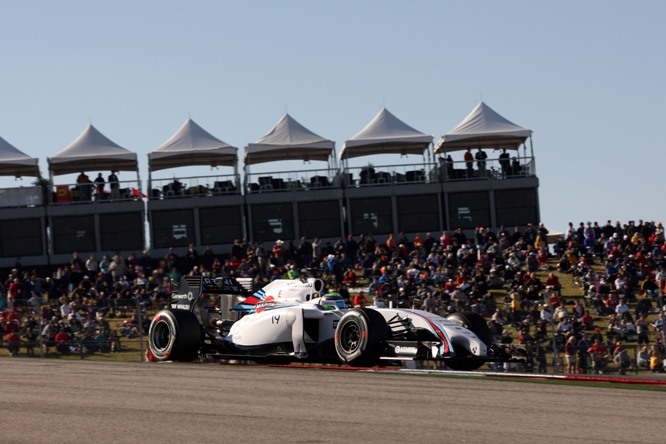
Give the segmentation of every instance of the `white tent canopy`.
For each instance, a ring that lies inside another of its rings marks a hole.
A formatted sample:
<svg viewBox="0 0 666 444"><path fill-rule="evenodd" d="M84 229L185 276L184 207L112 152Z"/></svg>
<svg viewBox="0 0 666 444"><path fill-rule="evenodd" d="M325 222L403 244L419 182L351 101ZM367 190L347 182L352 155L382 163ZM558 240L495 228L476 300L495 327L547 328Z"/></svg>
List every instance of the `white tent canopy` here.
<svg viewBox="0 0 666 444"><path fill-rule="evenodd" d="M267 134L255 142L247 145L245 149L245 166L265 162L288 160L300 160L309 161L313 160L328 161L335 149L335 142L323 138L307 129L288 114L285 114Z"/></svg>
<svg viewBox="0 0 666 444"><path fill-rule="evenodd" d="M18 177L25 176L30 176L39 177L40 175L38 163L38 159L29 156L16 148L0 136L0 175L5 176L14 176Z"/></svg>
<svg viewBox="0 0 666 444"><path fill-rule="evenodd" d="M176 133L156 149L148 154L149 170L154 171L176 167L196 165L227 166L237 167L237 149L216 138L202 128L189 117Z"/></svg>
<svg viewBox="0 0 666 444"><path fill-rule="evenodd" d="M482 147L500 149L518 149L533 132L514 124L497 113L481 100L476 106L458 126L440 138L435 148L434 153L455 151L470 148Z"/></svg>
<svg viewBox="0 0 666 444"><path fill-rule="evenodd" d="M138 169L137 154L119 146L100 133L91 123L70 145L52 157L48 157L49 168L52 175L59 175L75 173L88 170L136 171L138 176Z"/></svg>
<svg viewBox="0 0 666 444"><path fill-rule="evenodd" d="M341 159L377 154L395 153L404 155L409 154L417 154L422 155L432 142L433 137L420 132L403 122L383 107L378 113L364 128L345 143L340 154Z"/></svg>

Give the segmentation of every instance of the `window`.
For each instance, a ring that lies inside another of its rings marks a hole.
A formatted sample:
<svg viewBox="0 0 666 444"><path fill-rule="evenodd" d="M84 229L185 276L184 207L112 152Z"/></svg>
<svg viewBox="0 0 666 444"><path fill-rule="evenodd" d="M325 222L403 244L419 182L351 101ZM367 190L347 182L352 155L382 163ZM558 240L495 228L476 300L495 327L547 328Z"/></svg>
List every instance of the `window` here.
<svg viewBox="0 0 666 444"><path fill-rule="evenodd" d="M281 204L270 204L254 205L250 206L252 227L252 237L254 241L266 240L270 241L280 238L284 240L294 239L293 207L291 203L285 203Z"/></svg>
<svg viewBox="0 0 666 444"><path fill-rule="evenodd" d="M397 197L398 220L398 230L406 232L426 232L439 230L439 209L437 201L437 195L415 195L413 196L401 196Z"/></svg>
<svg viewBox="0 0 666 444"><path fill-rule="evenodd" d="M338 200L331 200L330 201L310 202L303 202L298 204L300 231L301 235L311 239L315 237L340 237L342 232L340 218L340 205Z"/></svg>
<svg viewBox="0 0 666 444"><path fill-rule="evenodd" d="M26 219L4 220L0 221L0 257L12 257L35 256L44 254L43 242L44 234L42 223L42 219Z"/></svg>
<svg viewBox="0 0 666 444"><path fill-rule="evenodd" d="M122 213L100 214L99 218L100 222L101 242L101 246L102 250L112 251L121 250L143 250L144 246L144 226L143 213L139 212L130 212L128 213Z"/></svg>
<svg viewBox="0 0 666 444"><path fill-rule="evenodd" d="M352 229L352 233L357 234L384 234L393 232L392 210L390 197L381 197L383 198L360 199L354 199L350 201L350 213Z"/></svg>
<svg viewBox="0 0 666 444"><path fill-rule="evenodd" d="M152 244L157 248L163 248L185 246L195 242L194 223L193 211L190 209L185 210L169 210L155 211L151 212Z"/></svg>
<svg viewBox="0 0 666 444"><path fill-rule="evenodd" d="M56 217L52 218L53 249L55 254L70 254L74 251L96 251L95 238L94 215L87 215L85 216L78 216Z"/></svg>
<svg viewBox="0 0 666 444"><path fill-rule="evenodd" d="M452 193L448 194L448 229L455 230L456 228L469 229L479 226L489 227L491 224L489 202L489 193L485 192Z"/></svg>
<svg viewBox="0 0 666 444"><path fill-rule="evenodd" d="M538 219L537 196L536 189L520 189L497 191L495 193L495 200L497 224L507 226L525 226L529 223L538 223Z"/></svg>
<svg viewBox="0 0 666 444"><path fill-rule="evenodd" d="M199 210L202 244L207 245L232 243L234 239L243 237L242 222L242 207L238 206L227 206L225 207L203 208Z"/></svg>

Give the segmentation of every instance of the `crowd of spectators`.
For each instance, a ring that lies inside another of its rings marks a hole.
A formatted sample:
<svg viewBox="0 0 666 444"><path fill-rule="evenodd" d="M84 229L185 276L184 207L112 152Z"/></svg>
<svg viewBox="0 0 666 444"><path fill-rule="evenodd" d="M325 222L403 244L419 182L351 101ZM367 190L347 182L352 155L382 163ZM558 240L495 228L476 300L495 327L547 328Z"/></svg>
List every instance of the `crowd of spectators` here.
<svg viewBox="0 0 666 444"><path fill-rule="evenodd" d="M352 305L416 307L445 316L455 311L472 311L486 318L495 340L505 343L520 343L528 348L538 371L546 371L545 352L555 349L565 357L568 372L605 371L611 361L623 372L638 365L657 371L663 369L662 300L666 278L664 274L664 230L661 223L608 223L604 225L579 223L551 245L544 224L493 230L479 226L470 237L461 228L439 234L417 234L411 239L403 233L379 241L371 234L352 236L332 242L302 237L299 242L277 240L267 247L262 241L235 240L228 254L217 256L209 246L201 253L192 245L180 256L171 248L164 257L152 258L150 253L81 258L75 251L69 264L57 268L45 277L16 265L0 290L0 338L8 345L22 341L27 353L34 352L35 339L42 333L46 345L61 353L74 349L75 338L84 338L93 352L118 349L121 336L137 336L149 324L148 311L162 307L170 292L170 281L189 275L252 277L256 289L278 278L296 278L306 268L319 268L329 291L336 291ZM579 299L562 295L559 276L566 275L579 285L584 296ZM635 342L641 349L635 360L629 357L624 343ZM128 317L120 326L109 326L108 318Z"/></svg>

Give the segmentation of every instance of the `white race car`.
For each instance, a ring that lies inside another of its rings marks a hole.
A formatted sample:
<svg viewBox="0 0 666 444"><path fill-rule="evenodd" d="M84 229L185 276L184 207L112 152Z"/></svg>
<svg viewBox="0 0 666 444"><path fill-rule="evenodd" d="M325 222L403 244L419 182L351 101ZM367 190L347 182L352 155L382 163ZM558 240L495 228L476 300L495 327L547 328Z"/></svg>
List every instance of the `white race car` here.
<svg viewBox="0 0 666 444"><path fill-rule="evenodd" d="M486 362L524 362L526 355L524 348L494 344L488 326L481 316L474 313L454 313L445 318L426 311L400 308L349 308L338 294L323 294L324 282L314 277L294 280L275 280L253 294L234 278L220 278L184 277L178 285L174 281L168 307L156 313L149 330L149 359L153 361L179 361L227 359L238 359L262 362L295 362L339 363L355 366L375 366L382 362L389 364L407 360L425 360L442 361L453 370L475 370ZM237 320L224 319L220 308L220 295L247 295L232 309L245 314Z"/></svg>

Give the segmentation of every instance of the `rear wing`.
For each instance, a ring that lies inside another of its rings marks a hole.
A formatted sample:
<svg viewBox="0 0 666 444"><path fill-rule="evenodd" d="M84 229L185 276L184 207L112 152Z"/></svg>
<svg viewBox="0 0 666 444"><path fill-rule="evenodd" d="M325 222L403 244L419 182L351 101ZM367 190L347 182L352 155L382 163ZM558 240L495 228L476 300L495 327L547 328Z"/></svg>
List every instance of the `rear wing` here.
<svg viewBox="0 0 666 444"><path fill-rule="evenodd" d="M178 282L172 280L169 307L176 310L186 310L191 311L200 298L202 294L231 295L248 296L252 294L253 282L251 278L233 278L229 277L219 278L212 278L200 276L185 276Z"/></svg>

